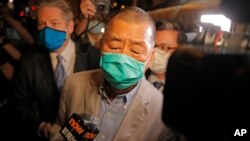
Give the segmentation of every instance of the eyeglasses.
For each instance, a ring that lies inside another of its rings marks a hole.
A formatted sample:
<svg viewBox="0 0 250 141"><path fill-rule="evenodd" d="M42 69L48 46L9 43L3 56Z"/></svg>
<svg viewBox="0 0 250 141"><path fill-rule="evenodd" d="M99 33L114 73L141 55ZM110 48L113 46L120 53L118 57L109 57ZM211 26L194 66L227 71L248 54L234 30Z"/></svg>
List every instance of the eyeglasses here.
<svg viewBox="0 0 250 141"><path fill-rule="evenodd" d="M156 45L155 48L158 48L161 52L163 54L167 53L167 52L177 49L177 46L172 47L165 45Z"/></svg>

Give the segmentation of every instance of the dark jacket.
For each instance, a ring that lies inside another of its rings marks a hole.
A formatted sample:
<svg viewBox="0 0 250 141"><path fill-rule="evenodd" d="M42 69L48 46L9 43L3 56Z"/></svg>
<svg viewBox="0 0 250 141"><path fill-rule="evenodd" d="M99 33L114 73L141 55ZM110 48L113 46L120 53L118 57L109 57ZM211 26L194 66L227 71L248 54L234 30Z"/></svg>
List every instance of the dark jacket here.
<svg viewBox="0 0 250 141"><path fill-rule="evenodd" d="M48 51L42 48L37 47L37 49L33 50L26 54L22 56L19 66L16 71L14 79L14 92L11 103L12 101L13 116L18 117L16 125L21 128L19 129L21 134L18 138L19 140L22 135L25 140L39 140L37 131L40 124L44 121L48 122L53 123L57 114L60 95L56 85L56 81L55 81L49 53ZM74 72L78 72L83 70L87 70L88 62L86 59L87 57L87 52L83 52L83 51L80 47L76 46L76 60L74 70Z"/></svg>

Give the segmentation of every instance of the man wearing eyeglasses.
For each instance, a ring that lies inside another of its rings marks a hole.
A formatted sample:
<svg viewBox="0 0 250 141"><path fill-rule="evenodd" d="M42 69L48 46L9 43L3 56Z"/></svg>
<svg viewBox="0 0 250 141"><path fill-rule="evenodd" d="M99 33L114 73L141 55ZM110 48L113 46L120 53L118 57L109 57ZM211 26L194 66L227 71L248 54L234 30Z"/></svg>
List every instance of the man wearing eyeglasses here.
<svg viewBox="0 0 250 141"><path fill-rule="evenodd" d="M155 48L154 59L153 63L150 68L150 72L148 77L148 81L152 83L155 87L161 91L163 91L163 90L165 83L166 73L167 63L170 56L173 52L177 49L180 35L180 32L179 34L180 29L179 25L175 22L168 20L163 19L161 20L160 20L155 23L156 29Z"/></svg>

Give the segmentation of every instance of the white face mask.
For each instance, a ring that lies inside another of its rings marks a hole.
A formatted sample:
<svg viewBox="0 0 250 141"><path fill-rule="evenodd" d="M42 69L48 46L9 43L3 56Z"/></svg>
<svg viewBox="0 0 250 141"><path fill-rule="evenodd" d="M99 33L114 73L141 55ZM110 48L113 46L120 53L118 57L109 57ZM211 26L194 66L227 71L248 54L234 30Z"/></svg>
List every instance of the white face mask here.
<svg viewBox="0 0 250 141"><path fill-rule="evenodd" d="M99 23L101 22L97 20L92 20L89 22L88 29L89 30L91 30L89 32L96 34L98 34L102 32L102 28L106 27L105 26L103 22Z"/></svg>
<svg viewBox="0 0 250 141"><path fill-rule="evenodd" d="M153 63L150 68L153 73L157 74L161 74L166 72L167 65L170 55L169 53L165 53L164 55L164 52L157 48L156 49L154 55L154 59Z"/></svg>

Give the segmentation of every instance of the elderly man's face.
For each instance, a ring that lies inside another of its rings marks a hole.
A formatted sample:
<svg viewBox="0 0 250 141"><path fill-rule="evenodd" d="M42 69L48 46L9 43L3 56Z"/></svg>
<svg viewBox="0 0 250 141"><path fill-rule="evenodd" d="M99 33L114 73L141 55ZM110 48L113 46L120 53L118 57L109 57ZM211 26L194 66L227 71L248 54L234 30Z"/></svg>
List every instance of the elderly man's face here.
<svg viewBox="0 0 250 141"><path fill-rule="evenodd" d="M38 30L41 30L46 27L46 26L57 30L64 31L69 35L73 32L73 28L74 24L73 21L68 23L62 16L63 15L62 11L58 8L54 7L44 7L40 9L39 8L38 15Z"/></svg>
<svg viewBox="0 0 250 141"><path fill-rule="evenodd" d="M137 24L127 22L117 19L111 23L110 28L105 37L104 41L102 45L102 51L105 52L114 53L118 53L126 55L131 57L141 62L146 62L147 60L147 68L151 60L151 56L153 52L153 48L154 44L152 40L152 36L154 36L152 30L148 24L147 23Z"/></svg>

